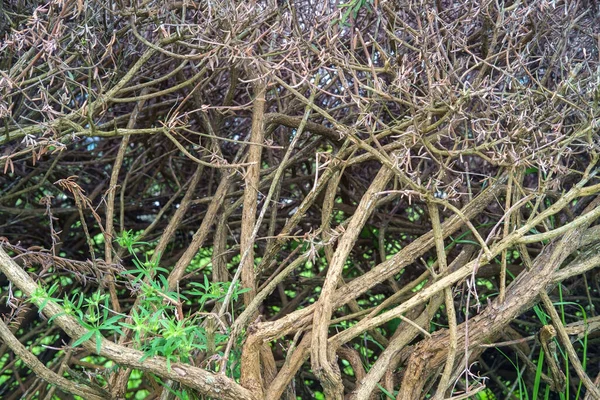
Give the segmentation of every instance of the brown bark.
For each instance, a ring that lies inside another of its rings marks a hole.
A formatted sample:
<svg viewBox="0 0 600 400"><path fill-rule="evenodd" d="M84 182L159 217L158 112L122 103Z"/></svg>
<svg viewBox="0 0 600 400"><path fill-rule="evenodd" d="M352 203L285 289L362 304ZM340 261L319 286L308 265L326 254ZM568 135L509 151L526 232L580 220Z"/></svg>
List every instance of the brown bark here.
<svg viewBox="0 0 600 400"><path fill-rule="evenodd" d="M536 258L532 269L521 274L507 289L506 301L501 302L497 299L493 301L479 314L458 326L457 333L458 348L468 352L469 359L473 359L479 356L483 350L479 345L494 340L499 336L502 328L508 324L517 316L529 308L536 302L540 292L545 290L551 279L552 274L571 253L578 248L585 229L579 229L568 234L560 240L546 247L542 253ZM434 333L431 339L421 341L415 348L406 364L407 369L400 387L399 398L405 399L414 398L419 398L424 395L423 389L427 379L445 360L448 348L449 335L447 330L443 330ZM461 368L460 364L454 368Z"/></svg>

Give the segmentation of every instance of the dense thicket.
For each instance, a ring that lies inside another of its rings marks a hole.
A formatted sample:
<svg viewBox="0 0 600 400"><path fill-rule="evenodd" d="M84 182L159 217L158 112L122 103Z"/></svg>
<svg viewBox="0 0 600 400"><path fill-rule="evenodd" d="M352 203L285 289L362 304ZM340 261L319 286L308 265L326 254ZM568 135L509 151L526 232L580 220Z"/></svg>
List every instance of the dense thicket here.
<svg viewBox="0 0 600 400"><path fill-rule="evenodd" d="M0 312L0 396L5 399L101 398L350 399L394 398L401 399L600 398L599 307L600 213L598 162L600 115L600 14L595 1L446 1L255 1L11 0L0 3Z"/></svg>

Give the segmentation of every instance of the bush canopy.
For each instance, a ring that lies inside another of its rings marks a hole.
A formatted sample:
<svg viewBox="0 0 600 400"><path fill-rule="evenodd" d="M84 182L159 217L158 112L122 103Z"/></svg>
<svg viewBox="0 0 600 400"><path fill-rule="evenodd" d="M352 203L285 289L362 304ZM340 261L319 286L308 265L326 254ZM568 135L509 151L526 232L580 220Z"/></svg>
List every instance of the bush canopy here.
<svg viewBox="0 0 600 400"><path fill-rule="evenodd" d="M527 0L346 0L161 1L149 0L7 0L0 4L0 396L4 399L267 399L600 399L599 301L600 229L600 163L600 11L596 1Z"/></svg>

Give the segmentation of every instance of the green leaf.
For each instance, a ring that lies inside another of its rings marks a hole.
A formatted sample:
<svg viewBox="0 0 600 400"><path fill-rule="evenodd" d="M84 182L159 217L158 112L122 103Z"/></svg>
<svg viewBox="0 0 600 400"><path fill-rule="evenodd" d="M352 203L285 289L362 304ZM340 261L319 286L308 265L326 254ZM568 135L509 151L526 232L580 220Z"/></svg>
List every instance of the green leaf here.
<svg viewBox="0 0 600 400"><path fill-rule="evenodd" d="M73 343L72 347L76 347L88 340L94 335L95 331L94 330L90 330L87 332L78 339Z"/></svg>
<svg viewBox="0 0 600 400"><path fill-rule="evenodd" d="M391 399L395 399L396 397L382 386L379 384L377 384L378 387L380 391L384 393L386 396L387 397Z"/></svg>

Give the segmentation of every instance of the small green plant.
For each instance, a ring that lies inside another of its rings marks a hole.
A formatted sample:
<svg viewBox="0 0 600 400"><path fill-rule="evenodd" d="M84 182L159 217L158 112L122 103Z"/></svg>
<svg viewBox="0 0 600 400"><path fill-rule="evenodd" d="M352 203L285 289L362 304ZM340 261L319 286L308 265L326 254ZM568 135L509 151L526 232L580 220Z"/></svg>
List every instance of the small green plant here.
<svg viewBox="0 0 600 400"><path fill-rule="evenodd" d="M55 315L49 319L49 322L62 315L68 315L72 316L77 320L79 324L89 330L74 342L72 346L77 346L90 339L95 339L96 343L96 351L99 355L104 332L111 333L122 333L118 323L122 316L118 315L111 315L110 306L110 300L108 296L98 291L87 297L82 293L74 294L70 299L66 294L63 300L52 296L58 291L59 285L56 281L48 290L43 287L38 287L31 295L27 302L34 304L39 308L40 312L50 303L62 304L63 312Z"/></svg>
<svg viewBox="0 0 600 400"><path fill-rule="evenodd" d="M27 301L35 305L39 308L40 314L50 301L59 302L61 301L52 297L52 295L57 291L59 286L57 281L47 290L42 287L37 287L31 295Z"/></svg>
<svg viewBox="0 0 600 400"><path fill-rule="evenodd" d="M193 288L185 293L194 297L194 302L200 305L199 309L204 309L206 302L211 301L217 302L224 299L232 282L210 282L205 274L202 283L198 282L191 282L190 285ZM236 281L236 286L232 293L231 304L235 303L239 298L240 295L250 290L248 288L242 289L238 289L239 283ZM231 312L233 313L233 308Z"/></svg>
<svg viewBox="0 0 600 400"><path fill-rule="evenodd" d="M139 241L139 236L129 231L124 231L116 241L132 255L134 268L124 271L121 275L126 278L138 293L139 306L131 311L131 321L119 323L122 327L132 330L134 342L144 354L141 361L153 356L161 356L167 358L167 368L170 369L173 362L190 362L195 354L216 349L227 341L229 337L224 325L219 325L217 333L207 327L206 319L216 317L205 309L207 301L218 302L224 298L230 286L231 282L211 282L205 274L201 282L191 282L185 295L169 289L167 277L168 271L158 266L158 256L148 260L147 253L143 262L137 255L139 246L149 244ZM198 311L184 316L183 308L184 304L197 306ZM233 290L232 302L236 301L247 289L241 290Z"/></svg>
<svg viewBox="0 0 600 400"><path fill-rule="evenodd" d="M189 362L194 350L203 351L207 349L206 342L207 344L205 329L199 325L200 321L195 318L178 320L171 318L166 319L161 319L159 328L155 336L140 342L144 355L141 360L142 361L149 357L158 355L167 358L167 367L170 371L172 361Z"/></svg>
<svg viewBox="0 0 600 400"><path fill-rule="evenodd" d="M125 316L112 311L110 296L101 289L92 293L79 292L59 298L55 297L60 286L57 281L48 288L38 287L27 300L38 307L40 312L50 303L62 304L63 313L53 316L50 320L63 315L68 315L76 319L81 326L86 328L87 332L73 342L74 348L89 340L94 340L96 353L100 354L103 337L117 334L124 335L123 328L132 330L134 345L144 353L141 361L154 356L165 357L169 371L173 362L192 362L193 357L200 352L209 353L219 356L229 337L228 328L222 323L206 323L210 321L218 321L218 317L207 309L208 305L223 301L232 282L211 282L206 274L200 282L191 282L184 294L169 289L168 271L158 265L158 257L148 258L149 251L140 248L150 244L139 240L139 236L131 231L125 231L115 239L121 246L127 249L132 258L133 268L119 273L139 299L138 306L132 309L128 320L124 321ZM228 370L233 377L240 376L239 365L240 355L234 349L229 358ZM233 305L247 289L239 289L236 282L231 301L232 306L231 315L233 319ZM194 307L197 311L184 315L183 304ZM179 398L187 398L188 394L184 391L177 392ZM143 262L138 253L144 254Z"/></svg>
<svg viewBox="0 0 600 400"><path fill-rule="evenodd" d="M91 296L85 298L83 294L79 294L77 301L72 301L65 298L65 303L69 303L68 309L76 318L81 325L88 329L87 333L83 335L73 343L74 347L79 345L88 340L94 338L96 346L96 353L99 354L101 349L101 343L104 336L103 332L110 334L118 333L122 334L118 321L123 317L120 315L115 315L111 316L109 296L103 293L96 292Z"/></svg>
<svg viewBox="0 0 600 400"><path fill-rule="evenodd" d="M356 18L360 10L364 8L370 11L372 7L373 0L351 0L346 3L344 3L338 6L341 9L345 9L342 14L342 18L338 21L342 24L346 24L349 17L352 16L353 19Z"/></svg>

